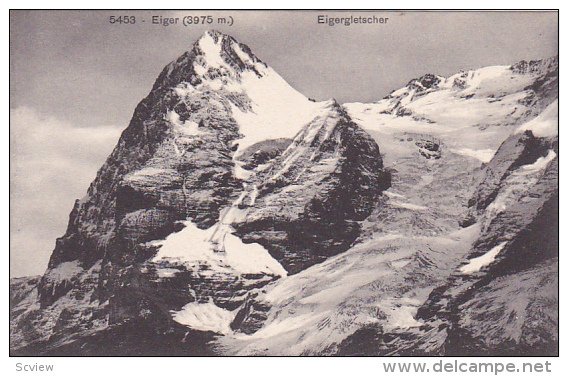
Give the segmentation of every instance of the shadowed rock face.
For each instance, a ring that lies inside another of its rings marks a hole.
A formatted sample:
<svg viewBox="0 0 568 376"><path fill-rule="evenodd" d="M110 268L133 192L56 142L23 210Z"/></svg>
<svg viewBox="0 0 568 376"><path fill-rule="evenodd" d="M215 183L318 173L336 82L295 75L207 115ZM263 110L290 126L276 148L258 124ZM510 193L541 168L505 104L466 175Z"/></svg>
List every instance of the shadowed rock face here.
<svg viewBox="0 0 568 376"><path fill-rule="evenodd" d="M220 208L227 205L240 185L233 174L232 147L230 143L239 136L238 127L230 115L227 99L214 95L203 98L179 98L171 87L167 89L159 86L137 108L130 125L123 133L116 148L100 171L89 189L87 196L77 202L71 214L67 233L59 239L50 261L49 268L54 268L63 262L79 260L86 269L98 260L104 259L103 272L111 278L114 266L122 267L147 258L152 255L141 243L162 238L173 231L174 221L192 218L198 226L208 227L217 221ZM199 119L198 126L201 136L197 139L191 139L178 131L170 118L181 109L191 112L189 119ZM53 294L55 290L43 279L39 289L42 302L47 305L66 291Z"/></svg>
<svg viewBox="0 0 568 376"><path fill-rule="evenodd" d="M332 103L326 111L317 117L300 132L281 156L277 157L267 170L258 175L256 182L259 193L245 220L234 225L244 240L261 243L290 273L296 273L335 254L347 250L360 233L360 222L371 213L381 192L390 186L390 175L383 168L381 155L376 142L354 123L338 104Z"/></svg>
<svg viewBox="0 0 568 376"><path fill-rule="evenodd" d="M469 203L472 208L472 215L481 215L486 208L491 204L505 185L505 181L510 174L521 166L531 164L537 161L538 158L545 157L550 149L558 150L557 139L545 139L535 137L531 131L527 131L509 138L502 144L494 157L485 168L483 178Z"/></svg>
<svg viewBox="0 0 568 376"><path fill-rule="evenodd" d="M248 170L253 170L259 166L267 163L282 154L288 147L292 141L291 139L283 138L279 139L262 141L249 147L238 155L238 160L244 163L244 168Z"/></svg>

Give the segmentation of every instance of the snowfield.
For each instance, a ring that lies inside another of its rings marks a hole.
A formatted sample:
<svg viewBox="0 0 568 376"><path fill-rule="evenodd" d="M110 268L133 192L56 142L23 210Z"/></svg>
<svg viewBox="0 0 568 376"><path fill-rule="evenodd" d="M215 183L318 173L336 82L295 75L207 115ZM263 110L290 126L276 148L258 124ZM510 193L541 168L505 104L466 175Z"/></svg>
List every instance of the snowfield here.
<svg viewBox="0 0 568 376"><path fill-rule="evenodd" d="M239 151L244 150L248 147L258 142L269 139L288 138L294 137L308 122L312 120L325 104L312 102L294 89L281 77L270 68L266 68L260 78L251 72L244 73L239 87L242 91L251 100L251 110L243 110L232 104L232 113L239 126L240 131L244 137L238 140Z"/></svg>
<svg viewBox="0 0 568 376"><path fill-rule="evenodd" d="M181 231L170 234L164 241L157 241L153 244L160 247L158 252L152 261L157 262L161 260L173 260L192 265L204 263L224 271L228 269L240 274L255 273L262 273L286 276L287 272L261 245L255 243L245 244L237 237L230 233L224 233L219 239L220 244L215 244L215 231L219 228L215 225L205 230L198 229L191 221L184 221L184 227ZM218 250L221 245L222 250Z"/></svg>
<svg viewBox="0 0 568 376"><path fill-rule="evenodd" d="M323 349L329 349L365 324L378 323L384 326L386 330L404 327L411 328L421 325L414 318L417 309L427 297L434 281L440 281L459 265L460 259L467 251L479 228L473 226L443 237L432 238L424 237L407 237L397 234L388 234L374 237L356 246L344 253L331 258L302 272L275 283L262 299L273 307L264 326L253 335L235 334L219 339L219 344L231 354L246 355L301 355L318 354ZM417 275L423 280L413 289L408 292L403 281ZM429 263L437 265L440 269L431 267ZM428 266L423 265L428 259Z"/></svg>

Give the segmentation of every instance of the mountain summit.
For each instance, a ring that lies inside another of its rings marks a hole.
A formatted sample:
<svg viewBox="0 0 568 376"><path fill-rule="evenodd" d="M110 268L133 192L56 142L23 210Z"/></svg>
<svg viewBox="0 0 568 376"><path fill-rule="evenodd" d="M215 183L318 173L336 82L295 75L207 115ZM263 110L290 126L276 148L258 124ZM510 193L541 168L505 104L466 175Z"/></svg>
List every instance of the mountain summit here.
<svg viewBox="0 0 568 376"><path fill-rule="evenodd" d="M255 56L249 48L232 37L217 31L212 30L204 33L193 45L191 49L166 66L159 76L154 85L154 89L172 87L182 82L187 82L194 86L207 82L214 82L227 84L230 80L241 80L248 72L262 78L267 72L268 66Z"/></svg>
<svg viewBox="0 0 568 376"><path fill-rule="evenodd" d="M207 31L194 43L192 48L164 68L157 79L150 95L163 96L165 92L173 91L180 100L198 100L200 95L205 98L221 96L223 104L231 112L231 116L239 125L240 136L238 142L240 151L258 142L268 139L291 138L320 110L321 105L311 101L293 88L277 73L253 54L249 47L238 42L232 37L216 31Z"/></svg>

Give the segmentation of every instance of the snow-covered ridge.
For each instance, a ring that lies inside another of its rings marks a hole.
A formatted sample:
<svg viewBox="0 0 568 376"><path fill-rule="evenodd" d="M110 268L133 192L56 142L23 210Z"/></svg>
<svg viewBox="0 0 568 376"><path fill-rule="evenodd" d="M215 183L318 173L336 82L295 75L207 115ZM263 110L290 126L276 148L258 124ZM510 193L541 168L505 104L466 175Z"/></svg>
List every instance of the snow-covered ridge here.
<svg viewBox="0 0 568 376"><path fill-rule="evenodd" d="M344 105L352 119L372 134L377 132L379 137L402 136L407 133L423 133L436 137L443 142L448 151L486 163L490 160L500 145L516 127L535 116L534 106L535 94L531 88L534 83L549 73L546 69L552 69L554 58L530 63L533 68L518 69L513 66L491 66L473 70L459 72L447 78L430 74L414 80L375 103L349 103ZM532 128L538 133L549 135L554 133L557 120L553 118L557 111L558 105L553 103L541 116L517 131ZM393 144L378 141L381 148L387 155L400 152Z"/></svg>

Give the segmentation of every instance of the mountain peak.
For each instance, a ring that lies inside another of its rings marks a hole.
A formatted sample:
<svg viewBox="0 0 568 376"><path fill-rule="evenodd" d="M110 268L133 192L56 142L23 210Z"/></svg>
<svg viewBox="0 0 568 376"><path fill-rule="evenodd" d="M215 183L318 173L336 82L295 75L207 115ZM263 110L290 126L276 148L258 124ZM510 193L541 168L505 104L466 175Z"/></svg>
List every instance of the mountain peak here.
<svg viewBox="0 0 568 376"><path fill-rule="evenodd" d="M195 43L192 50L197 56L203 58L198 61L204 68L219 68L224 67L230 69L231 68L240 72L247 69L256 69L255 65L259 63L266 67L252 52L249 47L237 41L234 37L215 30L207 30Z"/></svg>
<svg viewBox="0 0 568 376"><path fill-rule="evenodd" d="M229 35L214 29L209 29L204 32L198 40L200 40L204 38L212 38L217 42L220 40L227 39L231 39L229 40L237 41L233 37Z"/></svg>
<svg viewBox="0 0 568 376"><path fill-rule="evenodd" d="M205 81L213 81L218 79L225 80L232 78L239 80L244 72L251 72L260 77L264 76L264 71L268 66L257 57L248 46L239 42L233 37L216 30L206 30L193 44L191 49L183 54L177 59L166 66L155 83L154 88L171 87L185 81L193 85L197 85Z"/></svg>
<svg viewBox="0 0 568 376"><path fill-rule="evenodd" d="M227 34L225 34L217 30L206 30L193 44L193 48L205 45L212 45L219 46L216 48L230 47L234 44L239 44L239 42L233 37ZM203 52L201 49L197 52Z"/></svg>

